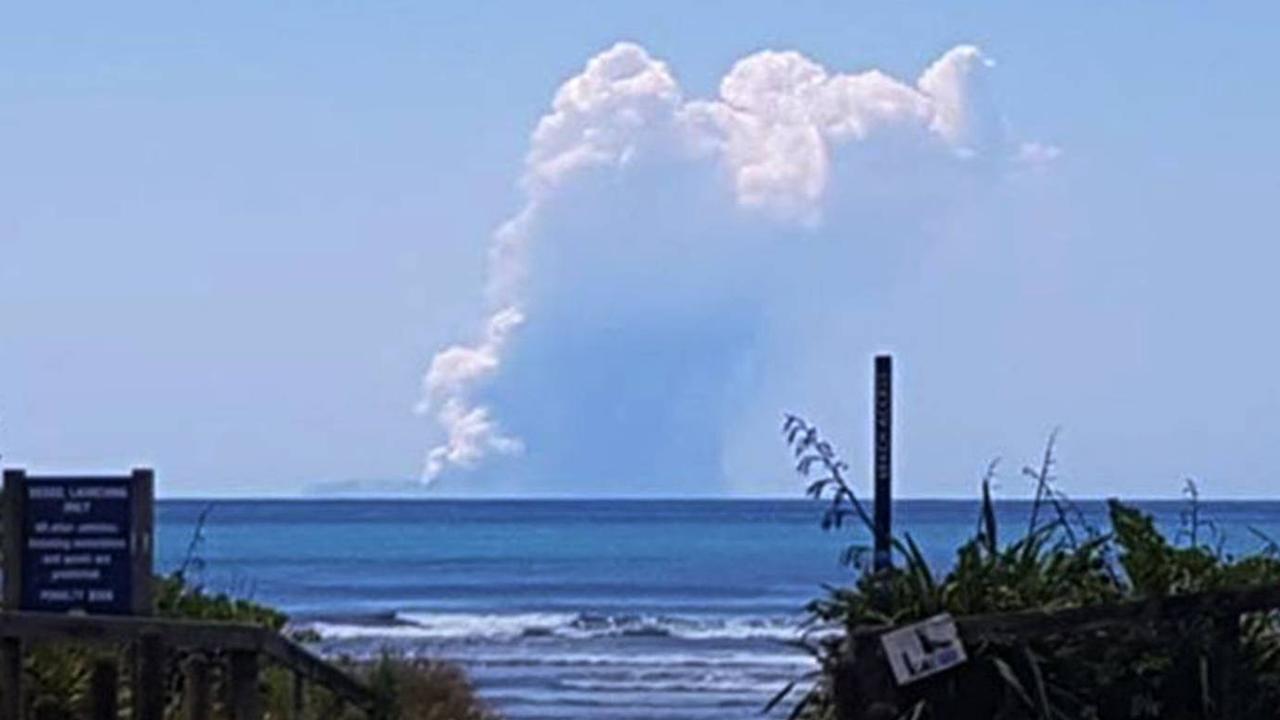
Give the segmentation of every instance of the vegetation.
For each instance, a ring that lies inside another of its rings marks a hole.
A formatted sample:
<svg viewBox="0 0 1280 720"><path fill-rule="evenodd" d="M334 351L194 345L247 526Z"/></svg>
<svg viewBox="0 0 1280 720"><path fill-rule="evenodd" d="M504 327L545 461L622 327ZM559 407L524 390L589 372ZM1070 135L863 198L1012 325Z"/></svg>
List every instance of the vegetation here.
<svg viewBox="0 0 1280 720"><path fill-rule="evenodd" d="M467 677L458 667L447 663L406 660L387 654L376 663L364 669L364 675L383 703L377 714L385 718L403 718L407 720L497 720L498 716L477 699Z"/></svg>
<svg viewBox="0 0 1280 720"><path fill-rule="evenodd" d="M348 671L366 681L377 697L373 720L497 720L497 716L479 700L464 673L450 664L385 656L373 663L344 662ZM26 653L24 668L30 715L37 720L70 720L87 716L91 673L95 660L112 659L122 670L120 702L122 711L128 712L132 702L126 648L105 649L66 645L41 645ZM154 578L156 613L162 617L225 621L258 625L282 632L287 631L288 617L280 611L229 592L212 592L191 578L204 566L199 553L207 511L199 520L185 559L173 573ZM261 674L265 719L292 718L292 677L283 668L267 667ZM296 720L352 720L364 716L322 687L308 683L304 711ZM185 653L170 653L167 717L181 718L182 668L189 658ZM225 702L226 679L221 674L224 663L212 663L212 717L230 717ZM315 639L294 635L299 640Z"/></svg>
<svg viewBox="0 0 1280 720"><path fill-rule="evenodd" d="M993 462L982 482L980 512L973 535L958 546L953 567L939 576L908 533L895 539L898 567L877 573L864 566L865 549L853 546L843 560L861 571L852 586L829 588L826 596L810 603L811 629L836 628L835 634L812 633L801 645L816 655L821 667L793 707L792 718L827 720L837 718L833 696L841 662L861 650L849 631L858 627L896 625L947 612L957 616L1025 610L1050 610L1280 583L1280 551L1268 539L1258 552L1239 558L1224 552L1221 532L1203 517L1194 485L1190 482L1183 529L1172 542L1157 530L1151 517L1116 500L1108 501L1109 531L1095 529L1054 484L1054 439L1052 435L1039 466L1022 471L1036 484L1028 524L1004 540L990 493L996 466ZM1069 719L1204 718L1220 716L1209 686L1221 675L1215 641L1223 620L1207 607L1205 612L1182 620L1088 633L1069 633L968 647L969 661L960 667L904 688L905 712L884 717L975 720L1036 718ZM1232 685L1242 718L1277 717L1280 712L1280 620L1274 612L1243 617ZM808 495L829 501L821 523L828 530L852 524L870 528L870 519L846 480L847 466L811 424L790 416L783 428L801 474L811 479ZM793 688L789 686L772 703L781 703Z"/></svg>

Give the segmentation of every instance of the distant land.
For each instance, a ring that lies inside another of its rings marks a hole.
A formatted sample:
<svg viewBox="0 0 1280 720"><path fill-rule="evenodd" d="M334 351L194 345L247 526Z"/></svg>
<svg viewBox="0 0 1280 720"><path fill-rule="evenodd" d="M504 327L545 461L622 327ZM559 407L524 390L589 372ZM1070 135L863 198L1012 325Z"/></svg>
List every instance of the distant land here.
<svg viewBox="0 0 1280 720"><path fill-rule="evenodd" d="M456 485L445 487L435 484L425 484L415 479L346 479L319 481L307 484L298 496L280 496L280 499L374 499L392 497L408 497L428 499L524 500L547 500L566 499L595 500L797 500L814 502L804 495L802 486L798 485L795 493L747 494L663 494L627 493L590 495L555 493L536 493L505 494L486 491L482 488L471 488L471 493ZM903 492L893 498L898 502L977 502L980 498L979 493L948 495L920 495ZM1179 493L1126 497L1128 501L1139 503L1186 502L1186 495ZM1240 503L1273 502L1273 498L1218 496L1207 493L1200 498L1207 502L1236 504ZM997 493L996 502L1024 502L1032 499L1029 491L1019 488L1017 492L1008 491ZM1096 502L1106 500L1108 495L1085 494L1071 497L1074 502ZM867 488L859 496L865 501L870 501L871 489ZM248 495L240 499L254 499Z"/></svg>
<svg viewBox="0 0 1280 720"><path fill-rule="evenodd" d="M412 495L419 496L439 494L432 492L432 487L416 480L392 479L348 479L317 482L305 486L302 495L309 497L348 497L353 496Z"/></svg>

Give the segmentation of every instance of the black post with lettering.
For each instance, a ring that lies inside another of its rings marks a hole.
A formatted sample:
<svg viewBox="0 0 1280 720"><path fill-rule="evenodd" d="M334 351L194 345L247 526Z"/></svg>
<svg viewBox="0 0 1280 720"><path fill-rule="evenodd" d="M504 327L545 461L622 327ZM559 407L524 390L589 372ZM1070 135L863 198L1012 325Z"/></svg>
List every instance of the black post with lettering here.
<svg viewBox="0 0 1280 720"><path fill-rule="evenodd" d="M892 357L888 355L876 355L874 362L874 426L873 431L874 477L874 567L876 571L889 569L892 565L891 543L892 475Z"/></svg>

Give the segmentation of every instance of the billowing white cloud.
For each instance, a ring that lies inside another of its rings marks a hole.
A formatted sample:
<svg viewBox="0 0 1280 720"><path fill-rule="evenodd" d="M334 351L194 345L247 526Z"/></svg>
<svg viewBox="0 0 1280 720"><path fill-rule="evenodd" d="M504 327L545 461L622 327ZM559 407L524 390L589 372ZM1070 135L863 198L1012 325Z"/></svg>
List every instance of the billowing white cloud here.
<svg viewBox="0 0 1280 720"><path fill-rule="evenodd" d="M931 101L933 111L928 128L965 153L981 152L982 146L992 140L990 136L996 129L990 116L992 109L983 96L981 68L991 68L995 62L985 57L975 46L963 45L952 49L931 65L919 78L918 87Z"/></svg>
<svg viewBox="0 0 1280 720"><path fill-rule="evenodd" d="M472 468L490 454L521 453L524 443L504 431L491 409L476 398L479 389L501 371L506 352L525 317L530 251L543 210L570 182L592 170L627 167L642 158L657 156L716 164L727 180L727 189L742 212L758 213L764 221L805 227L819 224L831 180L832 154L842 145L874 142L879 136L905 137L926 150L961 159L987 153L1001 139L981 90L981 73L992 64L975 46L959 46L943 54L912 84L873 70L851 74L832 73L798 52L763 51L739 60L721 81L718 98L686 100L668 66L633 43L619 43L589 60L582 72L563 84L532 135L522 183L526 204L496 230L491 245L488 293L489 316L475 344L447 347L435 356L426 375L421 411L434 415L445 440L429 452L424 475L428 481L451 467Z"/></svg>
<svg viewBox="0 0 1280 720"><path fill-rule="evenodd" d="M440 352L434 357L424 380L425 396L419 408L424 412L434 409L437 418L447 434L447 441L429 451L425 473L429 477L435 477L448 466L471 467L490 452L507 454L519 452L523 446L518 439L505 436L491 418L487 408L470 404L467 393L470 388L496 372L500 364L502 350L510 335L523 321L523 315L516 307L506 307L497 311L489 318L482 341L473 346L454 346Z"/></svg>
<svg viewBox="0 0 1280 720"><path fill-rule="evenodd" d="M945 54L926 70L914 87L874 70L856 74L832 74L797 52L763 51L739 61L722 81L718 100L689 102L683 109L683 120L695 143L715 148L732 178L738 202L744 207L764 209L781 218L817 222L820 203L827 187L832 149L844 143L867 141L880 132L913 133L926 143L933 138L959 152L970 155L986 131L971 96L975 73L989 64L975 46L960 46Z"/></svg>
<svg viewBox="0 0 1280 720"><path fill-rule="evenodd" d="M532 202L543 197L576 172L592 166L625 164L646 141L658 139L671 130L671 124L681 103L679 87L663 62L654 60L638 45L621 43L589 60L582 73L564 83L555 95L551 112L540 120L532 136L524 184Z"/></svg>

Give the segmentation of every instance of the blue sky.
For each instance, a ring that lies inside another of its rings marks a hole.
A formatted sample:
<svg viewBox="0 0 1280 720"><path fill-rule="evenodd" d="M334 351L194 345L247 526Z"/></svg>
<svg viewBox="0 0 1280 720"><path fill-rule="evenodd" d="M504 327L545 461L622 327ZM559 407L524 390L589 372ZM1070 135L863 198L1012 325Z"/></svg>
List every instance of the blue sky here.
<svg viewBox="0 0 1280 720"><path fill-rule="evenodd" d="M1279 459L1280 397L1274 206L1280 192L1279 97L1270 49L1278 12L1272 5L968 3L349 4L227 3L201 7L169 4L17 4L0 15L0 443L6 462L46 469L105 469L154 463L165 495L290 495L333 482L415 483L445 430L432 413L415 413L431 358L448 346L479 347L495 228L527 207L530 137L560 85L621 40L635 43L670 71L684 100L714 99L734 64L765 49L798 51L832 75L877 69L907 87L952 48L972 43L989 58L984 99L1001 137L968 160L874 139L831 152L831 173L810 219L750 207L719 162L676 160L643 145L629 161L580 173L539 204L521 300L527 319L483 383L464 391L522 449L447 467L428 489L441 494L789 494L797 490L775 431L784 410L809 414L863 467L870 353L887 348L899 354L900 487L907 496L969 496L988 457L1005 456L1005 494L1026 492L1017 468L1034 459L1050 427L1063 425L1061 480L1074 495L1175 495L1188 474L1211 496L1269 496ZM1058 152L1048 163L1011 160L1029 142Z"/></svg>

